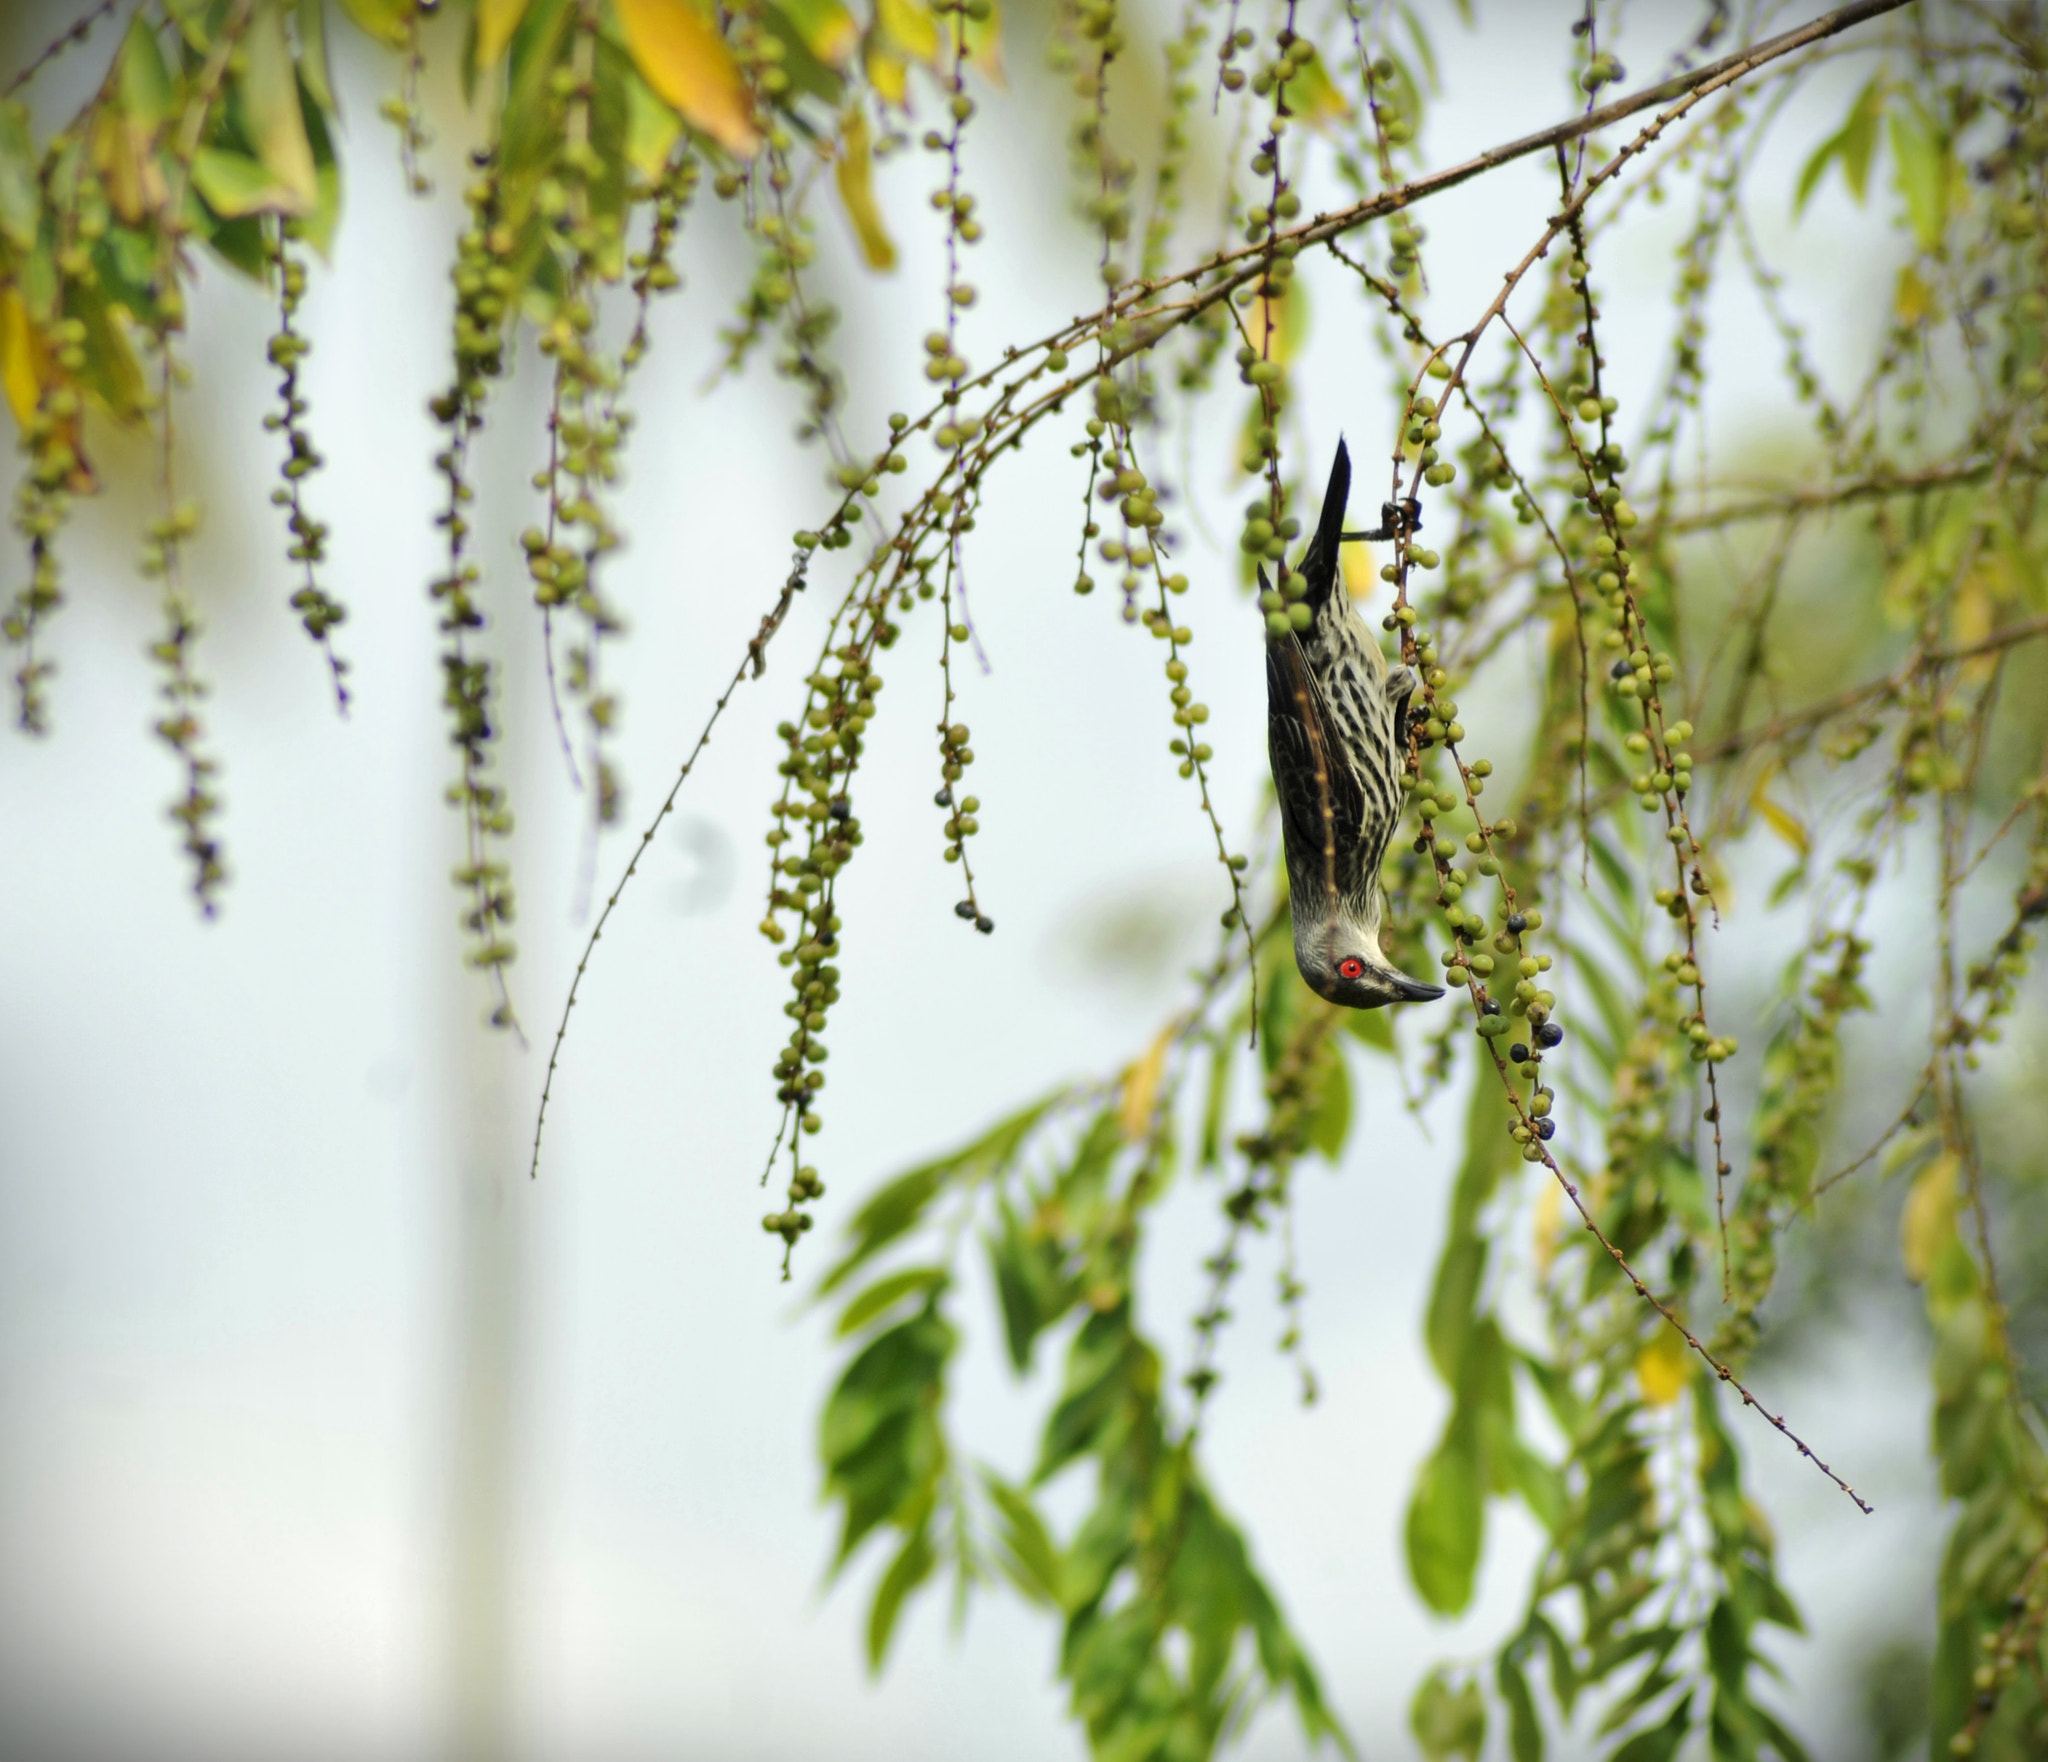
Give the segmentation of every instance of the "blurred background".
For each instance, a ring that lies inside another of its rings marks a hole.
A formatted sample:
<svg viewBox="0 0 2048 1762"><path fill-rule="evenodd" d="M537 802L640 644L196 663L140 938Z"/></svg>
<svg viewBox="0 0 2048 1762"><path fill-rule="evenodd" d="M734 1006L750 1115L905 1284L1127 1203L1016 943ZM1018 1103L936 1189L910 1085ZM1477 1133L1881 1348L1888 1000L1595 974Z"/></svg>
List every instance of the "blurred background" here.
<svg viewBox="0 0 2048 1762"><path fill-rule="evenodd" d="M1053 1684L1054 1628L1009 1598L983 1598L955 1633L939 1597L916 1607L880 1682L860 1662L868 1560L830 1593L813 1425L834 1364L804 1293L825 1240L780 1284L757 1177L772 1129L780 977L755 926L776 743L824 598L801 601L764 680L745 687L604 939L564 1053L541 1180L524 1175L545 1047L585 931L584 814L555 749L515 535L529 517L546 390L529 357L495 396L478 470L495 654L505 662L525 1049L480 1027L486 997L460 965L447 747L426 582L436 567L428 399L444 376L462 111L438 89L434 195L408 198L378 106L397 66L349 29L335 30L349 188L338 246L308 294L310 424L330 464L309 492L330 541L356 702L342 721L287 601L262 291L215 268L195 309L181 467L208 513L194 556L232 882L218 923L196 918L164 810L178 779L152 736L155 593L136 573L148 461L130 437L97 437L110 492L70 532L51 740L0 743L0 1758L1054 1758L1082 1753ZM1052 439L1006 467L969 552L971 609L990 665L964 684L980 760L983 939L955 921L927 758L938 671L900 649L860 804L869 842L843 886L847 981L823 1150L827 1239L869 1186L1063 1078L1112 1071L1142 1050L1210 947L1222 899L1207 830L1173 767L1151 640L1072 591L1074 467ZM1215 1475L1367 1755L1412 1754L1405 1709L1429 1660L1483 1655L1520 1603L1536 1532L1497 1506L1481 1598L1455 1626L1426 1617L1401 1566L1400 1516L1444 1410L1419 1334L1463 1099L1415 1119L1378 1062L1357 1071L1366 1121L1343 1168L1301 1177L1308 1341L1324 1400L1304 1412L1254 1270L1207 1435ZM781 578L791 531L820 517L820 456L794 446L799 394L761 369L708 391L720 323L748 275L735 229L700 201L638 385L613 589L632 621L616 657L629 828L644 823ZM1794 1284L1785 1339L1756 1375L1879 1507L1865 1520L1763 1432L1741 1432L1812 1637L1780 1646L1793 1722L1823 1758L1883 1757L1912 1737L1940 1532L1914 1305L1855 1268L1896 1265L1888 1213L1837 1230L1839 1278ZM990 232L969 350L979 360L1092 304L1093 240L1067 212L1064 91L1041 75L1043 23L1022 7L1005 28L1010 101L990 104L965 166ZM1758 228L1817 324L1822 363L1857 359L1882 317L1883 221L1822 193L1793 228L1790 185L1862 76L1852 64L1785 120L1755 181ZM895 161L878 186L904 262L877 282L827 226L818 276L842 303L853 435L922 400L915 370L941 287L920 166ZM1564 114L1571 5L1519 3L1430 18L1449 76L1424 138L1438 165ZM1264 802L1262 661L1232 553L1199 537L1183 559L1226 826L1247 828ZM1445 331L1470 322L1546 209L1541 165L1493 177L1428 207L1430 311ZM1318 268L1304 414L1319 459L1340 433L1377 455L1395 409L1358 303ZM1752 299L1717 308L1711 400L1725 459L1781 444L1775 349ZM1646 380L1665 324L1677 216L1640 225L1606 260L1611 358ZM1022 1469L1046 1390L1017 1399L984 1301L970 1293L961 1426L991 1460ZM1190 1183L1163 1208L1147 1290L1156 1337L1185 1346L1218 1195ZM1717 951L1749 1041L1796 927L1760 918ZM106 26L35 88L45 127L97 79L113 40ZM17 67L80 8L16 1L0 17L0 70ZM1699 9L1639 4L1622 51L1644 77ZM1190 442L1227 545L1234 414ZM1492 701L1466 706L1482 751L1514 750L1516 656ZM1245 1755L1302 1754L1290 1716L1255 1721ZM627 858L631 830L602 841L598 897ZM1846 1144L1895 1108L1881 1094L1842 1124ZM1776 866L1760 856L1736 875L1756 904Z"/></svg>

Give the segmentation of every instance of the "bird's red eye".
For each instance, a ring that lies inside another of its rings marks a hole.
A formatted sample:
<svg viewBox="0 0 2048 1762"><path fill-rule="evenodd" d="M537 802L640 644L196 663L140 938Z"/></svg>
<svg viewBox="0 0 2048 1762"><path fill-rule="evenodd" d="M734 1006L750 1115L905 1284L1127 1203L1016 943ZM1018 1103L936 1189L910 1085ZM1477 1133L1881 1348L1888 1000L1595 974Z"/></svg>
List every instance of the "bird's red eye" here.
<svg viewBox="0 0 2048 1762"><path fill-rule="evenodd" d="M1358 957L1347 957L1340 962L1338 969L1340 976L1348 980L1356 980L1362 977L1365 971L1364 963Z"/></svg>

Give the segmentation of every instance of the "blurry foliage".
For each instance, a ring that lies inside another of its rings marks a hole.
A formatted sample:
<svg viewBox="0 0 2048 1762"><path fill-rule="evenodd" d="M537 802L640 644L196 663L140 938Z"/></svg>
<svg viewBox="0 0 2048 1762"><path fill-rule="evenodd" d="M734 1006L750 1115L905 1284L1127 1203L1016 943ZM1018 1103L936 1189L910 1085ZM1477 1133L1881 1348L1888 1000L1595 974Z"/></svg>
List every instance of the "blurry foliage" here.
<svg viewBox="0 0 2048 1762"><path fill-rule="evenodd" d="M1060 1629L1059 1671L1095 1755L1201 1758L1275 1698L1349 1751L1302 1643L1203 1472L1199 1444L1236 1280L1260 1237L1275 1242L1284 1348L1313 1399L1293 1254L1292 1173L1355 1137L1361 1071L1381 1061L1419 1104L1464 1083L1467 1120L1424 1330L1450 1402L1406 1514L1415 1591L1432 1611L1467 1609L1495 1500L1519 1500L1544 1543L1520 1616L1491 1658L1440 1665L1415 1692L1412 1728L1429 1757L1804 1755L1772 1688L1771 1633L1802 1619L1776 1576L1771 1522L1745 1489L1751 1366L1866 1292L1919 1290L1935 1449L1952 1519L1928 1665L1908 1645L1869 1684L1873 1742L1900 1754L1924 1726L1936 1756L2048 1752L2048 1191L2036 1088L2009 1100L1979 1060L2019 1015L2035 922L2048 913L2048 22L2029 4L1864 2L1760 43L1751 9L1712 3L1659 83L1605 103L1619 7L1589 6L1564 44L1577 88L1564 122L1425 175L1418 134L1453 67L1424 8L1190 0L1130 82L1137 27L1114 0L1045 0L1050 66L1068 93L1074 204L1100 267L1101 308L1030 340L978 338L974 118L1001 94L1005 25L994 0L144 0L90 7L0 97L0 383L21 438L16 586L7 591L16 721L31 735L61 706L53 657L65 526L96 493L108 424L146 428L155 442L157 510L142 566L163 588L158 732L183 774L173 812L203 908L228 876L185 549L201 519L178 490L175 416L189 305L209 263L256 280L278 298L281 578L344 711L346 611L329 578L297 320L344 214L327 33L343 18L393 56L387 115L416 190L430 164L429 63L453 56L470 106L449 373L433 405L445 560L429 588L438 612L471 959L516 1028L509 802L493 771L504 711L480 579L497 551L473 528L469 447L528 338L551 380L534 522L518 536L545 636L552 712L595 828L618 818L605 664L629 387L707 188L755 254L740 308L718 330L727 371L768 353L826 458L832 494L599 917L591 947L740 684L761 675L794 597L830 577L839 596L821 649L784 724L763 929L790 977L790 1040L774 1065L786 1207L765 1219L787 1266L825 1190L804 1151L822 1126L826 1023L839 1000L837 880L865 842L852 791L900 639L926 631L943 664L933 748L944 860L960 865L962 919L991 930L972 869L974 758L951 660L975 639L964 596L972 533L1003 456L1051 430L1081 478L1074 587L1161 649L1171 761L1190 784L1221 874L1223 939L1149 1049L1119 1075L1034 1102L969 1146L897 1178L856 1213L819 1292L839 1314L845 1365L820 1421L835 1570L880 1542L889 1553L871 1602L867 1649L881 1666L908 1602L1007 1583ZM1193 487L1169 464L1176 425L1221 418L1249 496L1238 528L1243 580L1286 563L1303 526L1298 381L1314 326L1355 293L1396 388L1388 494L1423 498L1382 577L1420 691L1406 786L1414 830L1388 858L1392 953L1437 961L1463 996L1440 1016L1342 1015L1295 974L1267 827L1236 851L1209 796L1207 718L1190 672L1179 569ZM899 259L877 167L915 147L931 165L945 273L923 347L932 402L880 434L846 433L837 315L811 276L820 207L836 206L862 263L887 274ZM964 1257L986 1261L1010 1364L1065 1366L1032 1464L1018 1474L971 1460L949 1425ZM1497 297L1434 336L1419 210L1437 192L1520 158L1554 167L1557 190L1502 252ZM1179 1368L1136 1320L1146 1224L1177 1174L1222 1196L1210 1288ZM1782 352L1783 387L1806 432L1768 447L1713 448L1702 400L1716 369L1713 295L1746 291ZM1621 384L1601 349L1601 268L1658 206L1683 216L1661 367ZM1804 287L1769 260L1750 220L1754 203L1799 215L1835 185L1889 228L1890 259ZM1797 913L1806 929L1772 999L1736 1010L1714 992L1715 930ZM54 57L96 42L104 76L76 114L52 126L21 95ZM1524 700L1522 750L1472 755L1456 693ZM1768 150L1786 117L1822 110L1820 146L1790 170ZM1055 1484L1084 1482L1084 1514L1067 1534L1044 1515ZM1867 349L1845 338L1874 291L1883 310ZM1738 898L1771 848L1782 866L1763 899ZM1348 203L1311 214L1302 191L1327 175ZM1856 357L1831 380L1809 327Z"/></svg>

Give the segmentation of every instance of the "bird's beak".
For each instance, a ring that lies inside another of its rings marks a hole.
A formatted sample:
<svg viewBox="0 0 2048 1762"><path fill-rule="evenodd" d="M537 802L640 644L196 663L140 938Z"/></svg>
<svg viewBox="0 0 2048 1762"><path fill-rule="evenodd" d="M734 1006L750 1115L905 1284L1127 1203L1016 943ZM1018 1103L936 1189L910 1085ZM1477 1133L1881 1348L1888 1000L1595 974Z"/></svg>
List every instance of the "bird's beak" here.
<svg viewBox="0 0 2048 1762"><path fill-rule="evenodd" d="M1442 987L1416 980L1400 973L1391 973L1389 977L1399 1001L1410 1002L1424 1002L1439 999L1445 994Z"/></svg>

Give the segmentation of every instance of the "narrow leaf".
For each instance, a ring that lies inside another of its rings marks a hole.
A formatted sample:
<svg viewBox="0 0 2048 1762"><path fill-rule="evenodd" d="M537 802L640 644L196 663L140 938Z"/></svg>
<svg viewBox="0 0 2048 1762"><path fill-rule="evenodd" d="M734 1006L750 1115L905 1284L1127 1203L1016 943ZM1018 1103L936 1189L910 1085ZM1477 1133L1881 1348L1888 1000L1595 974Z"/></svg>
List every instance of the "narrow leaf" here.
<svg viewBox="0 0 2048 1762"><path fill-rule="evenodd" d="M116 90L124 117L146 131L154 130L171 120L178 110L178 96L154 30L145 21L143 11L139 8L120 49Z"/></svg>
<svg viewBox="0 0 2048 1762"><path fill-rule="evenodd" d="M1901 1251L1904 1268L1914 1283L1924 1283L1939 1249L1955 1234L1959 1159L1955 1151L1945 1151L1927 1164L1915 1178L1901 1216Z"/></svg>
<svg viewBox="0 0 2048 1762"><path fill-rule="evenodd" d="M253 15L241 43L243 63L236 85L256 155L280 191L275 211L298 215L311 209L317 197L314 158L305 127L296 68L286 38L282 12L264 7Z"/></svg>
<svg viewBox="0 0 2048 1762"><path fill-rule="evenodd" d="M1899 186L1916 239L1924 251L1933 252L1941 246L1946 227L1950 173L1949 144L1926 118L1907 111L1894 111L1888 118L1888 134L1897 166Z"/></svg>
<svg viewBox="0 0 2048 1762"><path fill-rule="evenodd" d="M1352 1094L1347 1065L1342 1056L1333 1049L1325 1056L1321 1066L1322 1088L1308 1125L1307 1145L1334 1163L1340 1158L1349 1134L1352 1116Z"/></svg>
<svg viewBox="0 0 2048 1762"><path fill-rule="evenodd" d="M842 1313L835 1331L842 1337L853 1333L881 1315L906 1296L942 1289L948 1280L945 1268L926 1266L906 1269L884 1277L858 1294Z"/></svg>
<svg viewBox="0 0 2048 1762"><path fill-rule="evenodd" d="M293 193L278 183L266 166L250 156L220 148L202 147L195 152L191 172L193 185L216 215L228 220L259 213L298 211Z"/></svg>
<svg viewBox="0 0 2048 1762"><path fill-rule="evenodd" d="M0 104L0 236L24 254L34 249L40 224L41 202L35 150L26 107L13 101Z"/></svg>
<svg viewBox="0 0 2048 1762"><path fill-rule="evenodd" d="M1681 1699L1662 1725L1637 1734L1614 1751L1608 1762L1672 1762L1690 1729L1691 1702L1689 1696Z"/></svg>
<svg viewBox="0 0 2048 1762"><path fill-rule="evenodd" d="M870 1671L880 1674L900 1611L908 1595L929 1576L936 1561L927 1523L918 1527L894 1559L877 1587L870 1613L867 1631L867 1652Z"/></svg>
<svg viewBox="0 0 2048 1762"><path fill-rule="evenodd" d="M1438 1614L1456 1615L1470 1604L1482 1541L1484 1514L1480 1473L1469 1441L1449 1435L1423 1468L1408 1510L1405 1535L1410 1577L1427 1605Z"/></svg>
<svg viewBox="0 0 2048 1762"><path fill-rule="evenodd" d="M1027 1597L1063 1609L1065 1577L1061 1554L1028 1496L987 1469L983 1473L984 1484L1003 1521L999 1538L1004 1551L1003 1567Z"/></svg>
<svg viewBox="0 0 2048 1762"><path fill-rule="evenodd" d="M1120 1129L1126 1141L1139 1142L1149 1134L1167 1054L1172 1043L1174 1029L1171 1024L1159 1032L1145 1054L1128 1068L1124 1076L1119 1102L1118 1115Z"/></svg>
<svg viewBox="0 0 2048 1762"><path fill-rule="evenodd" d="M477 0L475 70L479 74L490 72L504 53L527 10L529 0Z"/></svg>
<svg viewBox="0 0 2048 1762"><path fill-rule="evenodd" d="M0 287L0 388L18 425L25 432L35 414L41 395L42 382L39 347L26 302L18 288L11 286Z"/></svg>
<svg viewBox="0 0 2048 1762"><path fill-rule="evenodd" d="M320 109L331 116L338 111L333 93L326 32L325 0L296 0L296 18L299 42L298 72L308 94Z"/></svg>

